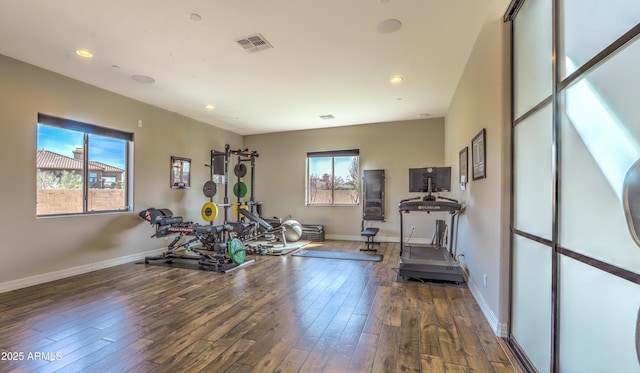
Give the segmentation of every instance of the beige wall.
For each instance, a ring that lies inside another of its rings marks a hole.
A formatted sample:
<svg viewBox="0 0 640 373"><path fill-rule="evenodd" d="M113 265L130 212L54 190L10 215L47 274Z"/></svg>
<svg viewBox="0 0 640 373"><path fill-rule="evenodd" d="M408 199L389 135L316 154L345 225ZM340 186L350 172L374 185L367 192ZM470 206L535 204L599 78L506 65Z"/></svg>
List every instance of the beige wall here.
<svg viewBox="0 0 640 373"><path fill-rule="evenodd" d="M465 147L471 148L471 140L482 128L486 128L486 160L487 178L468 182L465 192L457 184L455 196L466 205L466 211L459 219L458 242L458 253L470 276L468 285L497 334L505 335L508 321L509 273L509 238L510 170L509 87L509 30L500 17L505 8L500 6L484 26L479 36L456 91L446 121L446 161L456 165L454 174L458 175L458 152Z"/></svg>
<svg viewBox="0 0 640 373"><path fill-rule="evenodd" d="M444 165L444 118L429 119L350 126L346 127L245 136L245 146L260 153L256 168L256 198L265 202L263 213L267 216L285 217L289 215L304 224L321 224L325 226L325 233L328 238L360 240L362 206L346 207L305 207L305 187L306 153L312 151L359 149L361 176L364 169L384 169L386 178L386 203L385 207L386 221L382 223L377 222L372 225L382 228L376 240L399 241L399 215L396 204L402 199L422 194L408 193L408 168ZM405 226L416 225L415 237L430 238L435 228L432 217L425 214L410 214L406 220Z"/></svg>
<svg viewBox="0 0 640 373"><path fill-rule="evenodd" d="M223 149L226 142L237 148L242 146L242 137L206 124L84 84L0 55L0 156L4 178L1 195L3 239L0 248L4 258L0 263L0 291L88 270L125 258L131 260L145 252L165 246L164 240L148 238L154 231L136 213L147 207L166 207L192 221L201 221L200 208L206 200L202 193L202 185L209 177L209 170L203 165L209 162L209 150L213 148ZM85 122L134 133L134 194L133 212L50 218L36 218L36 122L38 112ZM192 158L192 188L187 190L173 190L169 188L170 155ZM140 89L156 89L141 84ZM137 127L138 120L143 120L142 128Z"/></svg>

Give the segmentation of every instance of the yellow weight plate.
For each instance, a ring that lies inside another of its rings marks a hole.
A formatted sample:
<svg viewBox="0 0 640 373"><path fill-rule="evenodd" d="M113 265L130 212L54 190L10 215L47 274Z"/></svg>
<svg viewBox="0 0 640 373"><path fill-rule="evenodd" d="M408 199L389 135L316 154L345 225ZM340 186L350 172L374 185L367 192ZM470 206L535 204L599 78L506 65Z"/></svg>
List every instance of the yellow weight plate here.
<svg viewBox="0 0 640 373"><path fill-rule="evenodd" d="M207 202L202 206L201 213L202 219L208 222L212 222L216 217L218 213L218 206L213 202Z"/></svg>
<svg viewBox="0 0 640 373"><path fill-rule="evenodd" d="M238 214L238 204L233 204L232 207L232 211L235 216L239 215ZM247 210L250 208L246 205L240 205L240 208L243 209Z"/></svg>

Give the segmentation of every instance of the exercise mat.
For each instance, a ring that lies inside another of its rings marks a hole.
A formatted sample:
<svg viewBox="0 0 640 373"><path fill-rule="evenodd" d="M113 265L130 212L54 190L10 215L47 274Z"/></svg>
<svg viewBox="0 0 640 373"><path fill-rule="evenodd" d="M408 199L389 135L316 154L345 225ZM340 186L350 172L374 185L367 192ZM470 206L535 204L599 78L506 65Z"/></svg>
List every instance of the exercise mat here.
<svg viewBox="0 0 640 373"><path fill-rule="evenodd" d="M351 260L370 261L374 261L378 262L383 260L383 255L379 254L372 254L356 253L340 251L333 251L311 250L301 250L291 255L294 256L306 257L323 258L330 259Z"/></svg>

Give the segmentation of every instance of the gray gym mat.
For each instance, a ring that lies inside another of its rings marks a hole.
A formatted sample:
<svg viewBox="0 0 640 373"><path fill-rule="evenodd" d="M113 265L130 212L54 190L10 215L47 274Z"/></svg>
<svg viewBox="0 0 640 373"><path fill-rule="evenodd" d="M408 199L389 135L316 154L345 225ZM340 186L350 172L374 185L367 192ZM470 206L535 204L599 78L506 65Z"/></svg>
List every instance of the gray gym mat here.
<svg viewBox="0 0 640 373"><path fill-rule="evenodd" d="M357 253L338 251L307 250L302 250L290 255L294 256L307 257L321 258L332 259L351 260L370 261L374 261L379 262L383 260L383 255L379 254L371 254Z"/></svg>

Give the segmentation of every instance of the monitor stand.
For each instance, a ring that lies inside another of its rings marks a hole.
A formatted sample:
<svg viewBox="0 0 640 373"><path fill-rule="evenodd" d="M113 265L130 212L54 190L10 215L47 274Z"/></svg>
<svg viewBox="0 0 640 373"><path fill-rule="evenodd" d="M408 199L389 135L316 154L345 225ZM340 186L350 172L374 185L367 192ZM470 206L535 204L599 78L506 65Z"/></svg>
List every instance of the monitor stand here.
<svg viewBox="0 0 640 373"><path fill-rule="evenodd" d="M416 279L428 281L439 281L454 282L459 284L464 282L462 271L459 263L452 258L452 256L446 248L435 245L415 245L405 247L399 262L399 276L408 279Z"/></svg>

